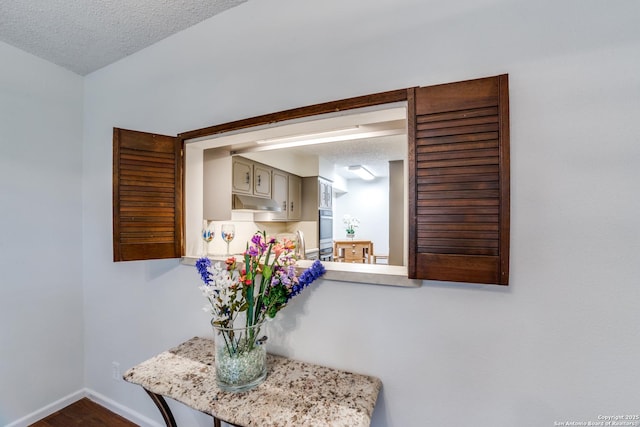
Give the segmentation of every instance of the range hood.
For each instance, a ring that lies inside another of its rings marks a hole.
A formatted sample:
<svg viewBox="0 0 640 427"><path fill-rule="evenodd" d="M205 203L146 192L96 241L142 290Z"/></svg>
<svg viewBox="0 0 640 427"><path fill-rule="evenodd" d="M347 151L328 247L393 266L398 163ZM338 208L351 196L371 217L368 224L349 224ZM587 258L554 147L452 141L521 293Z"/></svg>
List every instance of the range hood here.
<svg viewBox="0 0 640 427"><path fill-rule="evenodd" d="M281 212L282 210L277 202L271 199L257 197L245 195L233 194L232 209L237 210L263 211L274 212Z"/></svg>

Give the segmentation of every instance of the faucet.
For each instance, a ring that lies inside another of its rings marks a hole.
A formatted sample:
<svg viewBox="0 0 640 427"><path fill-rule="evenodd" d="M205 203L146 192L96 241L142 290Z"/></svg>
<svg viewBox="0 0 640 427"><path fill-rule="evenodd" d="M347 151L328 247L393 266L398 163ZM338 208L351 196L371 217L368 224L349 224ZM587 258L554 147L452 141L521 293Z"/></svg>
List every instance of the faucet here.
<svg viewBox="0 0 640 427"><path fill-rule="evenodd" d="M297 239L296 250L298 259L305 259L306 250L305 246L304 235L302 231L300 230L296 230L296 235Z"/></svg>

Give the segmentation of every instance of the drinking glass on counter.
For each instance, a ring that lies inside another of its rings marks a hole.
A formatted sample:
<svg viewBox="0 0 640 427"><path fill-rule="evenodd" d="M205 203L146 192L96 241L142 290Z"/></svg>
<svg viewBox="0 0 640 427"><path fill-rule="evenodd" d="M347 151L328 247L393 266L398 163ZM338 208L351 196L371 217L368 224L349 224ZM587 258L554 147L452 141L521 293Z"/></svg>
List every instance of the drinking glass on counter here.
<svg viewBox="0 0 640 427"><path fill-rule="evenodd" d="M221 229L221 233L222 239L226 242L227 246L227 251L226 255L228 256L231 255L230 252L229 246L230 242L234 239L235 235L235 226L232 224L222 224Z"/></svg>
<svg viewBox="0 0 640 427"><path fill-rule="evenodd" d="M201 231L201 236L203 241L202 256L205 257L208 255L208 251L209 243L214 239L215 233L215 229L213 223L209 224L208 220L203 220L203 225Z"/></svg>

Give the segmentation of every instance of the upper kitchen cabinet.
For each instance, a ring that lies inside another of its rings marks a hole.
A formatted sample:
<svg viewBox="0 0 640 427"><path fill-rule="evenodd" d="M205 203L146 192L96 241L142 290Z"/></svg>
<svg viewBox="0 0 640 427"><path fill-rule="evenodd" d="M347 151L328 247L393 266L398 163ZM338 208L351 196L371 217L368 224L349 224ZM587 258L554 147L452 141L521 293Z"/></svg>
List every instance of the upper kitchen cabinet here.
<svg viewBox="0 0 640 427"><path fill-rule="evenodd" d="M254 163L254 177L253 194L258 197L270 198L271 195L272 170L266 166Z"/></svg>
<svg viewBox="0 0 640 427"><path fill-rule="evenodd" d="M232 159L232 192L235 194L242 194L253 195L258 197L271 198L272 169L266 166L258 164L242 157L234 156Z"/></svg>
<svg viewBox="0 0 640 427"><path fill-rule="evenodd" d="M299 211L299 201L295 201L295 194L289 195L289 174L258 162L239 156L230 156L228 151L224 150L213 149L203 151L203 208L204 218L210 220L230 220L232 210L243 210L270 214L261 216L262 221L286 221L290 219L299 219L299 215L289 216L292 204Z"/></svg>
<svg viewBox="0 0 640 427"><path fill-rule="evenodd" d="M332 210L332 200L333 196L332 187L332 183L329 181L322 178L318 178L319 190L319 196L318 205L319 209L326 210Z"/></svg>
<svg viewBox="0 0 640 427"><path fill-rule="evenodd" d="M232 157L232 192L238 194L253 194L253 162L239 157Z"/></svg>
<svg viewBox="0 0 640 427"><path fill-rule="evenodd" d="M332 201L333 195L332 182L320 177L304 177L302 180L302 219L307 220L314 221L318 220L319 210L331 210L333 205Z"/></svg>
<svg viewBox="0 0 640 427"><path fill-rule="evenodd" d="M288 220L302 220L302 178L295 175L289 174L288 177Z"/></svg>
<svg viewBox="0 0 640 427"><path fill-rule="evenodd" d="M289 179L287 173L277 170L273 171L272 182L273 183L272 194L273 200L282 208L281 212L277 212L273 214L273 219L286 220L288 215L288 185Z"/></svg>
<svg viewBox="0 0 640 427"><path fill-rule="evenodd" d="M284 221L300 221L302 212L301 201L302 194L301 177L279 170L274 169L272 177L272 199L282 208L281 212L273 212L270 217L259 217L258 220Z"/></svg>

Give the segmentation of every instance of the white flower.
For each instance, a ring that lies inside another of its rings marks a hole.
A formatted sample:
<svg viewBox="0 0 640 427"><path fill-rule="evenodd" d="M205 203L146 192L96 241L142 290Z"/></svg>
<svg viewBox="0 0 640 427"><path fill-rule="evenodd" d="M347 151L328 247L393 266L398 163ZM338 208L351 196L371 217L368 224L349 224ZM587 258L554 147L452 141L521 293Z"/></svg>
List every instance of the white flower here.
<svg viewBox="0 0 640 427"><path fill-rule="evenodd" d="M345 226L347 231L355 231L354 229L358 227L360 222L360 220L359 219L348 214L347 214L343 216L343 223Z"/></svg>

